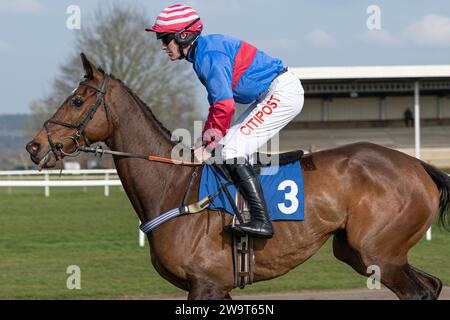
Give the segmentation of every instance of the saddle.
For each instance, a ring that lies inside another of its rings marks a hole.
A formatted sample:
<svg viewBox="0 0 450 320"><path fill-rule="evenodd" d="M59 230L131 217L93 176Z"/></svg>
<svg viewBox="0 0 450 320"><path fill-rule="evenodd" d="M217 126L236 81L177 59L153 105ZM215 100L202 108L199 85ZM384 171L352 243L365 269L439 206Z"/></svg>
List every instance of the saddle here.
<svg viewBox="0 0 450 320"><path fill-rule="evenodd" d="M304 154L303 150L295 150L287 152L278 154L279 160L278 165L283 166L297 161L302 158ZM269 163L261 159L267 159L274 155L270 154L256 152L256 164L252 165L255 171L258 176L262 167L267 167L273 164ZM214 164L221 172L227 180L229 182L234 182L226 169L225 164Z"/></svg>

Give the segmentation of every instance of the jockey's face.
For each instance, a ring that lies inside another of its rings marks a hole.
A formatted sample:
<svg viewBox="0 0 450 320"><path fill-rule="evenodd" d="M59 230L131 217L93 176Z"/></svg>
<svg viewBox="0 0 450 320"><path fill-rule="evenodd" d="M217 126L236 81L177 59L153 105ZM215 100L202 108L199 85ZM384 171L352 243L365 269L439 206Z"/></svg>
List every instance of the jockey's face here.
<svg viewBox="0 0 450 320"><path fill-rule="evenodd" d="M164 39L163 37L162 42L162 44L161 49L167 53L170 59L170 60L174 61L179 59L181 57L180 50L178 45L173 38Z"/></svg>

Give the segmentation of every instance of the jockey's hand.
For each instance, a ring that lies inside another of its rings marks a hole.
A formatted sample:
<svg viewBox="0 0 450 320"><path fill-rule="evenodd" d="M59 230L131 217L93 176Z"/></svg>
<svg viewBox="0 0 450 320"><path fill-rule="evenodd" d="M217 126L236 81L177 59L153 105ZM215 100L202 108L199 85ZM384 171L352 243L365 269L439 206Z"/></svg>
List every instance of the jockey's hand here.
<svg viewBox="0 0 450 320"><path fill-rule="evenodd" d="M211 153L209 153L204 147L200 147L194 150L194 155L196 159L200 162L204 162L205 161L211 157Z"/></svg>

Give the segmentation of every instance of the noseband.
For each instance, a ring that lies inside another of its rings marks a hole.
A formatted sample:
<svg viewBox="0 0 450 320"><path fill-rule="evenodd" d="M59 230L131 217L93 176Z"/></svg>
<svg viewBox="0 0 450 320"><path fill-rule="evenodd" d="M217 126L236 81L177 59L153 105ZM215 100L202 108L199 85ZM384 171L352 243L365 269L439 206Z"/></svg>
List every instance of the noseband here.
<svg viewBox="0 0 450 320"><path fill-rule="evenodd" d="M79 85L88 87L94 89L97 93L96 99L85 115L75 124L55 120L51 118L44 123L44 127L46 131L49 144L56 159L59 160L58 152L67 156L75 156L79 154L80 151L79 140L82 136L87 146L91 144L85 135L85 129L90 120L92 120L102 101L105 109L108 126L110 126L109 121L110 117L108 107L105 100L105 96L110 77L109 74L105 73L102 85L100 89L84 81L80 82ZM67 128L76 129L75 135L64 138L63 141L70 140L75 144L75 150L71 153L67 153L63 151L64 146L62 142L55 143L53 142L49 128L48 129L49 124L59 125Z"/></svg>

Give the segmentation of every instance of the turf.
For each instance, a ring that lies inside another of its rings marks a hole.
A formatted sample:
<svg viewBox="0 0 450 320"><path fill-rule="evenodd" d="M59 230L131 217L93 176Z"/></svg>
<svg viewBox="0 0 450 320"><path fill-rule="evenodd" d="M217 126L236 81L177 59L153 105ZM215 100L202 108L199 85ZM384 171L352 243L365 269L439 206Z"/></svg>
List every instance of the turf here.
<svg viewBox="0 0 450 320"><path fill-rule="evenodd" d="M138 220L124 192L117 188L111 188L111 197L103 197L103 188L88 188L86 193L82 188L52 188L50 197L44 197L42 188L31 189L13 188L9 195L3 188L0 192L0 299L99 299L129 296L133 297L168 294L183 294L183 292L160 277L153 268L150 262L148 244L144 248L138 247ZM336 260L333 256L329 241L317 254L300 266L283 276L269 281L261 282L246 287L244 291L237 289L233 292L264 292L338 288L352 288L365 287L367 279L359 275L348 266ZM432 241L423 240L410 252L410 263L440 278L445 284L450 285L450 234L434 228ZM81 290L69 290L65 284L69 276L66 272L70 265L78 265L81 270Z"/></svg>

